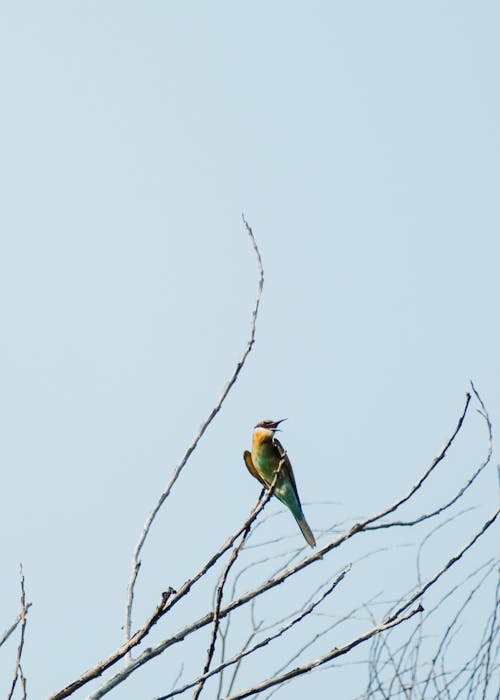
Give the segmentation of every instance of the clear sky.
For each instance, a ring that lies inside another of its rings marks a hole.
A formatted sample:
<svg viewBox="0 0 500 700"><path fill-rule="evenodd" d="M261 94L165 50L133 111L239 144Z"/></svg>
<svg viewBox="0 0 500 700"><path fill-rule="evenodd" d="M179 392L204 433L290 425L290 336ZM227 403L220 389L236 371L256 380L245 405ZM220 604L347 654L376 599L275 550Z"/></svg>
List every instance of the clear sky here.
<svg viewBox="0 0 500 700"><path fill-rule="evenodd" d="M24 666L33 698L49 695L119 644L131 551L149 509L223 387L246 343L257 278L254 256L240 218L244 211L260 245L266 276L257 341L239 381L156 524L144 556L135 621L142 620L168 584L177 587L244 518L259 494L240 457L258 419L288 417L281 437L291 456L313 531L381 509L413 484L453 429L472 378L498 426L500 422L499 320L500 278L500 5L492 1L212 2L34 1L0 2L0 430L1 632L18 612L18 562L24 565L30 610ZM422 510L456 489L486 451L486 436L480 417L473 416L447 470L421 498ZM434 550L429 571L462 543L499 501L494 470L486 474L469 502L480 507ZM109 697L150 698L169 690L187 645L132 683ZM337 688L339 698L351 697L332 670L304 679L276 696L293 700ZM11 678L16 640L0 649L0 678ZM282 515L261 526L272 533L296 535L294 521ZM358 554L353 550L314 570L319 581ZM353 587L356 602L386 588L382 571L373 589ZM478 563L492 554L499 529L483 543ZM199 595L193 614L207 611L212 597ZM257 681L270 670L261 662L250 675ZM318 652L348 640L330 636ZM331 614L345 611L349 603L341 599Z"/></svg>

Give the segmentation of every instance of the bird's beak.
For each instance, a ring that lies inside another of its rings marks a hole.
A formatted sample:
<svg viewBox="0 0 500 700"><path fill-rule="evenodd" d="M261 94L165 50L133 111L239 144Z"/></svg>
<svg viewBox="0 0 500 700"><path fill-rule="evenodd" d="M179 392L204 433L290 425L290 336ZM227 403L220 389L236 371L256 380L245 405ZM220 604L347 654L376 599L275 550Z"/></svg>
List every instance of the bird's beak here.
<svg viewBox="0 0 500 700"><path fill-rule="evenodd" d="M277 426L283 422L288 419L285 418L283 419L281 419L275 422L275 426L276 426L274 429L275 431L279 431L280 430Z"/></svg>

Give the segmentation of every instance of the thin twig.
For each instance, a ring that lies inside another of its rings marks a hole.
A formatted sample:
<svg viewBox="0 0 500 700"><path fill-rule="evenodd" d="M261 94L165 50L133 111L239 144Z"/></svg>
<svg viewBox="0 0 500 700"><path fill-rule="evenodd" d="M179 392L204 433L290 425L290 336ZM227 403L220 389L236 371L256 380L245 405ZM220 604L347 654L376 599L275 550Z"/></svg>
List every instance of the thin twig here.
<svg viewBox="0 0 500 700"><path fill-rule="evenodd" d="M423 585L418 588L405 603L399 606L396 611L389 616L387 620L391 620L397 618L409 607L415 603L418 599L422 597L424 593L440 579L442 575L461 559L463 555L467 552L488 529L495 521L500 513L500 507L487 522L484 523L482 528L471 538L467 544L452 557L448 561L443 567L439 570ZM371 671L378 678L377 662L372 659L370 667ZM382 688L379 680L379 689L382 693ZM372 690L370 689L371 682L368 690Z"/></svg>
<svg viewBox="0 0 500 700"><path fill-rule="evenodd" d="M457 634L458 630L452 631L459 616L466 607L474 594L488 579L496 566L495 560L490 560L482 565L460 582L447 591L434 607L427 611L414 630L395 654L400 657L397 667L398 672L403 668L403 673L407 673L408 669L403 664L414 636L418 635L425 620L442 607L443 603L463 587L472 578L483 572L479 582L474 585L472 590L448 627L431 661L431 669L426 679L417 682L417 674L410 661L411 678L408 687L420 686L418 697L424 698L430 696L426 691L431 680L434 685L438 694L431 697L447 697L451 699L449 688L460 675L464 673L464 669L448 681L451 671L445 672L444 659L447 646L451 643L453 636ZM384 688L380 675L381 671L391 664L391 658L385 660L379 667L381 653L384 646L383 641L380 637L376 637L372 646L369 662L369 679L368 686L363 696L364 699L375 697L391 697L391 687L395 678L394 671L390 673L391 683L388 689ZM439 691L438 675L434 669L440 657L442 671L440 675L446 684ZM475 653L472 658L478 658L480 653ZM423 587L420 583L417 596ZM487 640L483 640L483 646L487 646ZM496 592L495 599L498 605L498 596ZM401 605L400 600L394 607ZM436 582L436 575L431 580ZM420 642L420 637L417 642L417 647ZM454 693L453 698L459 697ZM458 562L458 555L454 559Z"/></svg>
<svg viewBox="0 0 500 700"><path fill-rule="evenodd" d="M450 589L446 593L436 605L425 613L415 629L400 647L396 651L394 656L399 656L399 661L397 665L397 672L402 674L411 672L408 687L424 686L420 692L419 697L425 698L427 685L431 680L437 688L438 675L435 670L436 663L440 658L442 669L441 677L445 678L446 674L444 670L444 651L458 630L453 631L453 626L472 596L468 598L446 631L437 651L433 656L432 667L429 673L428 682L417 680L417 655L413 661L409 660L409 665L404 666L407 654L412 651L411 646L413 637L417 636L417 642L413 649L414 655L418 650L421 639L421 629L425 621L438 610L442 607L443 603L465 585L468 581L486 568L487 572L474 587L472 594L482 586L493 570L495 564L489 561L470 574L462 581ZM380 680L380 672L392 663L392 658L386 659L378 669L381 654L375 654L375 647L382 638L375 638L370 660L370 676L379 678L379 685L377 689L381 695L387 694ZM389 697L391 697L391 689L396 675L391 671L391 682L388 690ZM365 697L371 697L370 688L370 683ZM383 644L379 644L381 652Z"/></svg>
<svg viewBox="0 0 500 700"><path fill-rule="evenodd" d="M193 687L201 681L205 681L210 677L219 673L227 667L239 662L244 658L254 653L258 650L268 645L276 639L284 635L290 629L309 615L328 597L344 578L350 570L350 566L346 566L335 578L317 599L305 607L291 620L274 633L250 648L242 651L209 672L205 672L200 678L195 679L186 685L171 692L166 695L156 698L156 700L167 700Z"/></svg>
<svg viewBox="0 0 500 700"><path fill-rule="evenodd" d="M446 598L452 595L461 584L451 589L441 601L434 608L427 612L425 616L422 614L416 630L408 639L409 646L413 638L413 634L417 634L417 640L413 649L414 657L412 675L412 685L416 684L416 676L419 663L419 659L423 637L424 624L430 616L441 604ZM434 527L424 538L419 545L417 552L416 566L417 570L417 586L421 588L422 582L421 562L423 549L429 540L439 531L464 514L473 509L469 508L461 511ZM401 657L402 664L404 653Z"/></svg>
<svg viewBox="0 0 500 700"><path fill-rule="evenodd" d="M19 678L21 686L22 691L22 695L21 700L26 700L27 698L27 680L23 672L22 666L20 664L19 669Z"/></svg>
<svg viewBox="0 0 500 700"><path fill-rule="evenodd" d="M499 570L497 583L495 591L495 601L494 612L492 616L490 631L487 642L488 642L487 646L485 670L485 680L483 688L482 700L485 700L490 678L491 650L497 618L498 607L500 598L500 572Z"/></svg>
<svg viewBox="0 0 500 700"><path fill-rule="evenodd" d="M452 557L448 561L441 569L422 586L402 605L389 617L389 620L397 617L417 600L422 597L425 592L448 570L457 562L461 559L464 555L494 523L500 514L500 508L498 508L489 519L485 522L480 530L474 534L467 544Z"/></svg>
<svg viewBox="0 0 500 700"><path fill-rule="evenodd" d="M21 682L25 693L26 682L21 667L21 662L24 645L26 624L27 610L25 590L25 582L22 564L20 564L20 578L21 600L20 618L21 622L21 633L14 670L13 678L7 700L11 700L13 696L18 678L21 676Z"/></svg>
<svg viewBox="0 0 500 700"><path fill-rule="evenodd" d="M456 626L459 618L483 583L491 573L490 569L483 577L476 586L471 589L468 595L462 604L456 612L441 638L438 647L431 660L431 666L423 687L422 695L425 696L425 692L431 680L435 673L435 667L448 639Z"/></svg>
<svg viewBox="0 0 500 700"><path fill-rule="evenodd" d="M262 627L263 621L257 624L253 623L253 628L242 649L241 648L241 652L244 652L248 650L252 641L257 635ZM236 663L229 683L227 692L231 693L241 666L243 658L243 655ZM223 669L220 674L220 681L218 693L218 699L221 694L223 674ZM251 610L253 613L254 602L251 602Z"/></svg>
<svg viewBox="0 0 500 700"><path fill-rule="evenodd" d="M16 619L9 628L6 629L0 638L0 648L4 644L11 635L17 628L21 621L21 614L19 614ZM26 610L27 612L32 605L32 603L26 603Z"/></svg>
<svg viewBox="0 0 500 700"><path fill-rule="evenodd" d="M388 656L388 662L393 670L391 684L397 680L401 688L401 692L404 693L405 698L410 698L404 684L399 664L397 664L385 635L379 635L376 640L380 640L381 650L384 649ZM374 617L368 607L367 609L372 618L372 622L375 623ZM392 689L389 693L389 698L392 693ZM381 686L380 679L379 681L379 686ZM423 612L422 608L419 614Z"/></svg>
<svg viewBox="0 0 500 700"><path fill-rule="evenodd" d="M463 486L458 491L448 502L428 513L423 514L412 520L406 521L392 521L375 525L369 526L365 529L370 530L382 529L396 526L407 527L411 527L436 516L448 509L456 503L472 485L480 474L490 463L493 451L493 445L492 424L487 410L472 381L471 386L474 393L481 406L481 410L478 409L478 413L484 418L487 426L488 434L488 449L486 457Z"/></svg>
<svg viewBox="0 0 500 700"><path fill-rule="evenodd" d="M420 605L418 607L406 613L400 617L382 623L369 630L356 638L344 646L339 648L335 648L326 654L292 670L280 676L276 676L268 679L250 688L245 689L234 695L229 696L224 700L242 700L274 686L281 684L298 676L309 672L313 669L325 663L341 656L347 653L352 649L376 635L382 632L398 625L412 617L420 611Z"/></svg>
<svg viewBox="0 0 500 700"><path fill-rule="evenodd" d="M217 588L216 599L213 615L213 622L211 640L207 654L206 661L195 692L193 696L193 700L197 700L202 692L213 657L220 623L220 611L223 593L227 578L232 567L236 561L241 550L250 531L251 525L250 521L242 534L241 539L237 546L234 548L230 558L224 570ZM273 481L269 490L269 498L273 495L276 484L285 459L281 459L277 470L274 476Z"/></svg>
<svg viewBox="0 0 500 700"><path fill-rule="evenodd" d="M320 631L318 632L311 638L300 648L279 668L275 671L275 675L281 674L283 672L289 667L291 663L301 656L303 652L312 646L321 638L347 621L351 621L354 619L360 619L357 614L363 606L360 605L353 608L337 620ZM270 697L277 690L275 689L266 697ZM373 602L378 595L377 593L371 600Z"/></svg>
<svg viewBox="0 0 500 700"><path fill-rule="evenodd" d="M215 646L220 623L220 609L224 587L230 570L234 564L249 532L249 527L244 532L238 545L234 548L230 559L221 577L217 590L216 604L214 610L213 619L213 623L211 639L204 668L195 692L193 696L193 700L198 700L206 680L206 675L209 671L215 650Z"/></svg>
<svg viewBox="0 0 500 700"><path fill-rule="evenodd" d="M177 684L180 680L182 676L184 669L184 663L182 662L179 668L177 675L172 683L171 688L172 691L175 688Z"/></svg>
<svg viewBox="0 0 500 700"><path fill-rule="evenodd" d="M205 432L220 410L229 393L236 381L255 342L256 323L261 299L264 281L264 272L260 252L251 227L243 216L243 221L256 255L259 275L257 292L252 314L249 338L242 354L222 393L214 406L200 427L180 462L175 468L172 475L146 520L142 531L133 551L131 563L131 573L127 590L125 613L125 621L123 627L125 642L130 639L132 626L132 610L134 599L135 587L141 564L140 555L154 521L164 502L169 496L174 485ZM129 662L131 657L127 652Z"/></svg>

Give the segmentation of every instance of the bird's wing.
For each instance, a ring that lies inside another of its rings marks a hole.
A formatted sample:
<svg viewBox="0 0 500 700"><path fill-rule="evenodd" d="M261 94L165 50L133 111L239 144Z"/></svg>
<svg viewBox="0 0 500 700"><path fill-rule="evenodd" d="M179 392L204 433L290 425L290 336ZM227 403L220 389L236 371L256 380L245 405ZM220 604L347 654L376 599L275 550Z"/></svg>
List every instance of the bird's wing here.
<svg viewBox="0 0 500 700"><path fill-rule="evenodd" d="M284 458L284 463L281 469L281 472L288 476L293 488L299 504L300 504L300 500L295 479L291 463L285 450L277 438L273 438L273 441L279 452L280 458Z"/></svg>
<svg viewBox="0 0 500 700"><path fill-rule="evenodd" d="M255 478L267 488L270 488L270 484L259 474L254 465L250 452L246 450L243 455L246 466L251 475Z"/></svg>

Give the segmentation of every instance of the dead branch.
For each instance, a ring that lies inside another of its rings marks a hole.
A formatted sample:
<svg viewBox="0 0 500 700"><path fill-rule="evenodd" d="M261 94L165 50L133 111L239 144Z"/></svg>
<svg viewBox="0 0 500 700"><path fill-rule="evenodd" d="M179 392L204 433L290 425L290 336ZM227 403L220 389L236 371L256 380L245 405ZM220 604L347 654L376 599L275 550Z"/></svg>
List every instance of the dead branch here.
<svg viewBox="0 0 500 700"><path fill-rule="evenodd" d="M209 672L205 671L201 677L192 681L184 686L156 699L157 700L167 700L190 689L201 681L205 681L210 677L220 673L226 668L239 662L244 658L254 653L258 650L268 645L273 641L282 636L294 626L302 621L305 617L309 615L328 597L344 578L350 570L349 565L332 581L318 599L306 606L287 624L281 627L278 631L252 646L242 651Z"/></svg>
<svg viewBox="0 0 500 700"><path fill-rule="evenodd" d="M326 654L292 670L284 674L270 678L250 688L248 688L234 695L229 696L224 700L242 700L274 686L281 684L298 676L309 672L315 668L327 662L346 654L354 648L371 638L375 635L396 626L409 619L419 612L422 607L418 607L406 613L400 617L382 623L359 636L344 646L339 648L335 648Z"/></svg>
<svg viewBox="0 0 500 700"><path fill-rule="evenodd" d="M257 503L244 523L208 561L198 570L194 576L184 583L178 591L171 588L164 592L158 604L153 613L147 621L128 641L123 644L112 654L104 660L88 670L77 679L61 690L51 696L49 700L60 700L67 697L92 680L98 677L122 658L133 648L142 642L149 633L154 625L177 603L191 590L192 586L206 574L233 544L236 540L255 519L268 502L272 495L270 489ZM129 676L132 671L139 667L136 660L132 660L123 670L121 674L117 674L124 679ZM90 697L99 698L119 683L113 683L114 678ZM208 621L212 619L211 613Z"/></svg>
<svg viewBox="0 0 500 700"><path fill-rule="evenodd" d="M389 619L398 616L414 602L423 596L424 593L440 579L443 574L451 568L454 564L460 560L463 556L484 534L493 524L500 514L500 508L498 508L489 519L485 522L480 530L474 534L467 544L452 557L448 561L439 571L413 594L410 599L398 608Z"/></svg>
<svg viewBox="0 0 500 700"><path fill-rule="evenodd" d="M337 656L336 652L341 651L345 653L362 642L380 633L397 625L405 619L423 611L421 604L408 613L404 612L411 606L453 566L460 560L463 556L491 526L496 520L500 512L500 507L483 525L480 530L423 585L416 590L403 604L398 606L397 610L389 615L383 623L363 635L361 635L340 650L336 650L280 676L276 676L229 697L225 700L240 700L287 681L297 676L308 672L317 666L332 660ZM473 671L475 675L479 666Z"/></svg>
<svg viewBox="0 0 500 700"><path fill-rule="evenodd" d="M449 501L429 513L423 514L412 520L406 521L393 521L369 526L364 529L371 530L382 529L392 527L411 527L422 522L433 518L452 507L466 492L476 480L481 473L489 464L491 460L493 451L493 443L492 426L489 414L484 404L473 383L471 382L472 389L477 399L481 406L481 410L478 409L478 413L483 417L486 423L488 434L488 448L486 457L477 468L467 481Z"/></svg>
<svg viewBox="0 0 500 700"><path fill-rule="evenodd" d="M495 521L500 513L500 508L483 525L480 530L425 583L414 592L406 602L401 605L386 619L387 623L399 619L404 611L414 603L452 567L460 560L463 556L484 534ZM204 626L210 622L213 615L209 614L181 631L174 636L151 649L147 649L133 662L134 668L138 668L165 651L171 645L180 641L194 631ZM220 611L221 618L236 608L261 594L263 587L259 587L245 596L231 603ZM111 679L110 684L103 687L106 692L125 679L128 667ZM97 700L103 694L95 694L88 700ZM383 627L388 630L391 627ZM422 611L420 606L418 612Z"/></svg>
<svg viewBox="0 0 500 700"><path fill-rule="evenodd" d="M132 615L135 587L141 564L140 555L154 521L163 504L169 496L173 487L204 434L220 410L231 389L237 380L255 341L256 325L264 281L264 273L262 261L259 249L251 227L243 216L243 222L257 257L258 273L258 284L256 298L252 312L250 334L246 346L220 396L212 409L200 427L180 462L175 468L172 475L146 520L139 538L134 549L131 562L131 573L127 591L125 611L124 633L125 643L131 638Z"/></svg>
<svg viewBox="0 0 500 700"><path fill-rule="evenodd" d="M21 621L21 614L19 613L15 621L11 624L9 628L6 629L0 638L0 647L6 642L11 635L17 628ZM26 603L26 613L32 605L32 603Z"/></svg>
<svg viewBox="0 0 500 700"><path fill-rule="evenodd" d="M14 693L18 679L20 679L25 697L26 693L26 681L22 671L21 664L22 655L24 647L26 624L27 610L25 590L25 581L22 564L21 563L20 569L21 607L19 617L21 624L21 631L14 671L13 678L7 700L11 700L14 694Z"/></svg>
<svg viewBox="0 0 500 700"><path fill-rule="evenodd" d="M201 694L214 655L217 636L220 624L220 610L224 588L230 570L234 564L241 550L250 531L250 523L243 533L240 542L234 549L221 577L217 589L216 602L213 615L213 625L210 645L207 652L207 656L202 675L199 679L198 685L192 700L197 700ZM270 493L273 492L281 465L281 463L274 479Z"/></svg>

